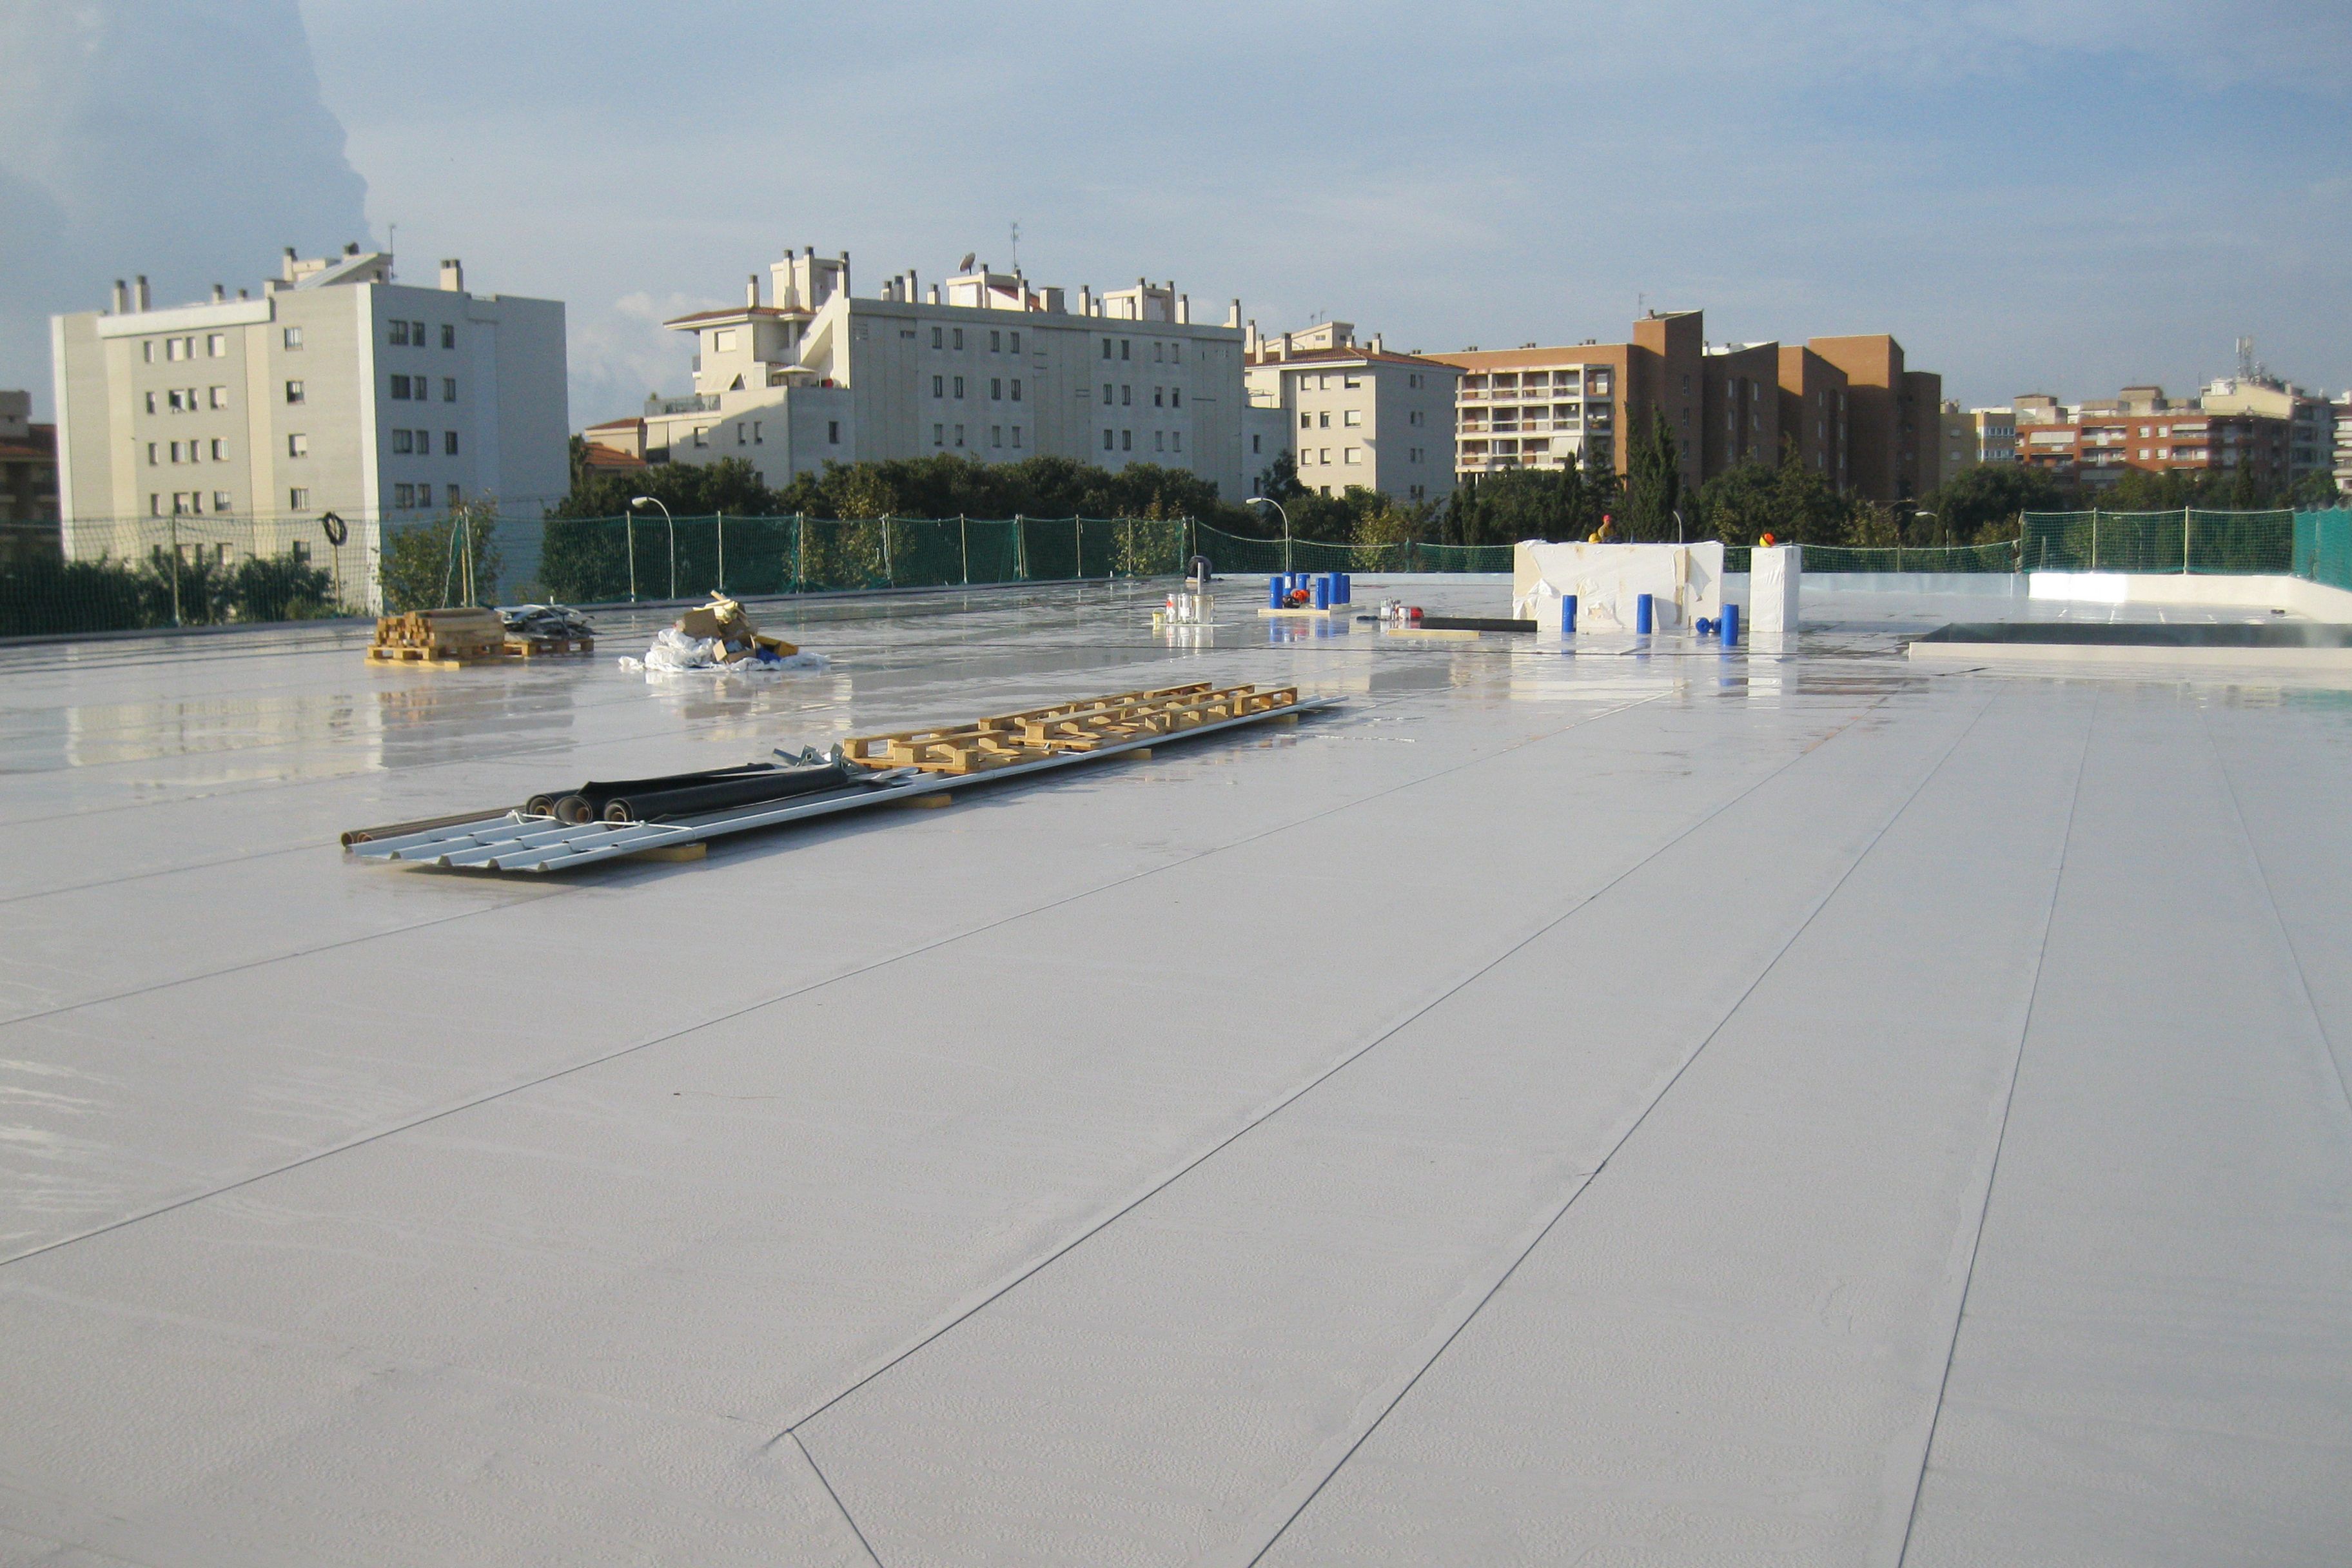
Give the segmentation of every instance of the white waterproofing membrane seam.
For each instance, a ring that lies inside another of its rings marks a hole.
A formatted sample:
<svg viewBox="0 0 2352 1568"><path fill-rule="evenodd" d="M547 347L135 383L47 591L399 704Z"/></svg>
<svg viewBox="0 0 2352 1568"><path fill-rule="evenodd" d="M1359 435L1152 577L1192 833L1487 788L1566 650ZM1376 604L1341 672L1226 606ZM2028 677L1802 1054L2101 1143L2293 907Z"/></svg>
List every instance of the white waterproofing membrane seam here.
<svg viewBox="0 0 2352 1568"><path fill-rule="evenodd" d="M1068 1237L984 1289L785 1424L771 1443L791 1436L895 1367L915 1356L1125 1217L1429 1014L1719 817L1850 730L1883 704L1883 698L1749 783L1661 842L1635 862L1528 931L1492 958L1318 1072L1252 1112L1229 1135L1148 1181L1138 1192L1072 1233Z"/></svg>

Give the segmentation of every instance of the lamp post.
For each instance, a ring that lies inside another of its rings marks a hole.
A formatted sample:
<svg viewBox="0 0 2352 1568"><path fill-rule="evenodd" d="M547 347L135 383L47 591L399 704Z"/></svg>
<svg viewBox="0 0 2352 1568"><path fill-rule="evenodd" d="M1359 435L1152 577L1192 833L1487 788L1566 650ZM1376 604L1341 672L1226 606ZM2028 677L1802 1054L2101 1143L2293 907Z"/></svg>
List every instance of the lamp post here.
<svg viewBox="0 0 2352 1568"><path fill-rule="evenodd" d="M632 510L650 504L659 508L664 514L668 531L669 577L669 600L677 600L675 535L674 521L666 505L656 498L640 496L633 499L630 504ZM632 546L631 557L632 572L632 596L634 601L634 553Z"/></svg>
<svg viewBox="0 0 2352 1568"><path fill-rule="evenodd" d="M1938 518L1938 513L1931 510L1917 509L1914 511L1913 516L1915 520L1921 518ZM1944 533L1941 542L1944 545L1948 546L1949 542L1948 533ZM1939 525L1939 533L1943 531Z"/></svg>
<svg viewBox="0 0 2352 1568"><path fill-rule="evenodd" d="M1249 506L1263 505L1274 506L1282 520L1284 533L1284 571L1288 574L1292 569L1292 553L1290 526L1286 510L1279 502L1265 497L1251 497L1243 503Z"/></svg>

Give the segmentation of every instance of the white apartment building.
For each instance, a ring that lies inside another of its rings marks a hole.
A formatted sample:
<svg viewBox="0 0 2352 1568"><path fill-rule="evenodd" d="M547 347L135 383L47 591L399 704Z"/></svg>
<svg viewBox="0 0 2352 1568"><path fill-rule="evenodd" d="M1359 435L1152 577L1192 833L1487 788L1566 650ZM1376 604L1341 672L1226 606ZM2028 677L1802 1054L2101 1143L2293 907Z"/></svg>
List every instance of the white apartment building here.
<svg viewBox="0 0 2352 1568"><path fill-rule="evenodd" d="M1244 350L1251 416L1247 428L1250 472L1260 474L1281 450L1293 454L1299 482L1328 496L1358 487L1411 501L1440 500L1454 489L1454 403L1461 368L1434 360L1386 351L1378 333L1367 344L1356 344L1351 322L1331 321L1272 340L1259 338L1254 321L1247 326Z"/></svg>
<svg viewBox="0 0 2352 1568"><path fill-rule="evenodd" d="M2334 418L2334 474L2339 491L2352 496L2352 390L2337 395L2332 401Z"/></svg>
<svg viewBox="0 0 2352 1568"><path fill-rule="evenodd" d="M666 324L696 337L693 393L648 400L645 414L589 427L585 440L651 461L709 463L733 457L751 462L772 487L826 465L949 454L998 463L1052 454L1113 469L1143 462L1187 470L1213 482L1228 500L1246 495L1242 426L1245 404L1238 300L1223 325L1198 324L1172 281L1097 293L1081 288L1074 307L1064 291L977 265L924 290L913 270L887 279L877 299L852 296L849 255L819 258L811 247L772 264L766 303L758 273L749 276L743 305L685 315Z"/></svg>
<svg viewBox="0 0 2352 1568"><path fill-rule="evenodd" d="M457 501L496 498L503 516L531 519L569 489L566 328L561 301L468 293L458 261L443 261L436 289L396 283L392 255L349 247L340 258L304 259L287 250L280 277L231 300L216 284L210 302L152 310L145 279L115 285L112 309L51 318L64 546L68 558L139 554L156 542L156 520L169 520L184 552L321 555L320 517L333 511L350 526L338 563L348 577L366 572L384 521L436 514Z"/></svg>

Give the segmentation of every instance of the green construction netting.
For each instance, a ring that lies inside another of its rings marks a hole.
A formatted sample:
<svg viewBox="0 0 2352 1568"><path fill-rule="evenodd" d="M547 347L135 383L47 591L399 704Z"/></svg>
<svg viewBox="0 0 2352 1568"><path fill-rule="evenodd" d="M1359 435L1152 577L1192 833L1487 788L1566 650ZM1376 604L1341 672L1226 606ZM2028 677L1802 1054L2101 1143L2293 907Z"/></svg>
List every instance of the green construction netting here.
<svg viewBox="0 0 2352 1568"><path fill-rule="evenodd" d="M2352 591L2352 510L2331 509L2297 513L2294 518L2292 570L2295 576Z"/></svg>
<svg viewBox="0 0 2352 1568"><path fill-rule="evenodd" d="M2293 569L2297 534L2295 514L2285 510L2227 511L2189 510L2153 512L2087 511L2024 513L2018 552L2022 571L2232 574L2288 573Z"/></svg>

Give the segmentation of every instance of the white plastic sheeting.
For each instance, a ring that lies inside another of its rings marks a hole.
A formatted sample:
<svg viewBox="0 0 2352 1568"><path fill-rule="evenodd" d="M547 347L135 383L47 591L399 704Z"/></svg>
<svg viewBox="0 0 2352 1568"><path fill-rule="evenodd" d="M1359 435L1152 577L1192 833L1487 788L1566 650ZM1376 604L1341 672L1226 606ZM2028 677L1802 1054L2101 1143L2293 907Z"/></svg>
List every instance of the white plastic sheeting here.
<svg viewBox="0 0 2352 1568"><path fill-rule="evenodd" d="M821 671L830 667L822 656L803 652L781 658L751 658L725 662L723 646L716 639L693 637L672 627L660 630L644 658L623 657L617 662L623 670L646 672L649 679L677 675L715 676L727 679L749 679L802 671Z"/></svg>
<svg viewBox="0 0 2352 1568"><path fill-rule="evenodd" d="M1539 632L1556 634L1559 626L1559 600L1570 594L1578 596L1580 630L1632 631L1636 624L1636 598L1643 593L1653 596L1654 626L1662 630L1686 626L1697 618L1720 616L1724 550L1720 542L1603 544L1528 541L1514 547L1513 616L1537 622Z"/></svg>

